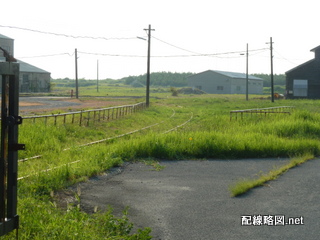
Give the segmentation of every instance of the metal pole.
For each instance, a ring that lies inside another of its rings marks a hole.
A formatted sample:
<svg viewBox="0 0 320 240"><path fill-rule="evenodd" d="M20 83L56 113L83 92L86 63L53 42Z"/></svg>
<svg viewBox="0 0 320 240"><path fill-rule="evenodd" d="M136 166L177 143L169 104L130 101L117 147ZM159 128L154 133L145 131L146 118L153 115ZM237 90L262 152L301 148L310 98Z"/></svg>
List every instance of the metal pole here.
<svg viewBox="0 0 320 240"><path fill-rule="evenodd" d="M247 42L246 55L246 101L248 101L248 44Z"/></svg>
<svg viewBox="0 0 320 240"><path fill-rule="evenodd" d="M77 58L78 60L77 53L77 49L75 49L75 78L76 78L75 80L76 84L75 82L76 86L76 96L77 100L79 98L78 83L78 69Z"/></svg>
<svg viewBox="0 0 320 240"><path fill-rule="evenodd" d="M98 83L99 77L99 60L97 60L97 92L99 92L99 87Z"/></svg>

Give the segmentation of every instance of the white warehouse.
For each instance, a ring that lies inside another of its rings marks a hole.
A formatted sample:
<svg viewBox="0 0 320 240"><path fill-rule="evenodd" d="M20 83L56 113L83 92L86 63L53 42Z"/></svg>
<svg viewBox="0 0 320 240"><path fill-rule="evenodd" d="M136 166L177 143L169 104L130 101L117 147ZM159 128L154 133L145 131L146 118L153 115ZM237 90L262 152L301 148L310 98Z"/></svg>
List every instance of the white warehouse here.
<svg viewBox="0 0 320 240"><path fill-rule="evenodd" d="M207 93L216 94L246 94L246 74L242 73L228 72L224 71L208 70L203 72L189 76L187 80L188 82L188 86L190 87L199 89ZM248 76L248 94L263 94L263 79L249 75Z"/></svg>

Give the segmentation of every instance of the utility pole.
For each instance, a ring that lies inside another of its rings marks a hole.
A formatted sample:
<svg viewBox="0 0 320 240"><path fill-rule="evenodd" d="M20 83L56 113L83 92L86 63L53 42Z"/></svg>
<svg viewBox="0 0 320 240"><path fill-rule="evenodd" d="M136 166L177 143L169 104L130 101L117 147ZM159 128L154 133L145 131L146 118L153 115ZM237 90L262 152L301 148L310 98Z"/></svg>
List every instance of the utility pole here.
<svg viewBox="0 0 320 240"><path fill-rule="evenodd" d="M98 83L99 77L99 60L97 60L97 92L99 92L99 87Z"/></svg>
<svg viewBox="0 0 320 240"><path fill-rule="evenodd" d="M77 47L75 50L75 76L76 80L75 78L76 92L76 96L77 100L79 98L78 85L78 67L77 58L78 60L77 53Z"/></svg>
<svg viewBox="0 0 320 240"><path fill-rule="evenodd" d="M270 50L271 66L271 101L274 102L274 86L273 71L273 48L272 43L273 45L272 38L271 36L270 38Z"/></svg>
<svg viewBox="0 0 320 240"><path fill-rule="evenodd" d="M145 29L143 30L148 31L148 50L147 71L146 88L146 107L149 107L149 101L150 85L150 53L151 37L151 31L153 31L156 29L151 29L151 26L150 23L148 29Z"/></svg>
<svg viewBox="0 0 320 240"><path fill-rule="evenodd" d="M248 77L248 44L247 42L246 53L246 101L248 101L248 89L249 91L248 86L248 80L249 82Z"/></svg>

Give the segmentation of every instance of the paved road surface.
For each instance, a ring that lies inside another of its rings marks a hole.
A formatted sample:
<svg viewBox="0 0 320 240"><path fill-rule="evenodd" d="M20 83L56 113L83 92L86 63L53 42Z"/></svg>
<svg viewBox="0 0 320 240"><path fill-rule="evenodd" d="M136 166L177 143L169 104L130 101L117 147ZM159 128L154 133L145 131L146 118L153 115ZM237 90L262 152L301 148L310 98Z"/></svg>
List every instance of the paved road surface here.
<svg viewBox="0 0 320 240"><path fill-rule="evenodd" d="M268 183L268 186L257 188L242 197L232 198L228 190L228 186L239 178L246 177L254 177L261 171L270 171L274 166L285 164L287 160L283 159L254 159L250 160L175 161L163 161L164 169L160 171L153 171L153 167L138 163L127 165L120 174L111 174L95 178L86 183L81 183L81 205L86 210L91 212L96 205L101 210L111 204L116 215L129 205L129 219L139 228L148 226L152 228L153 239L172 240L200 240L225 239L229 240L254 239L319 239L320 233L320 199L319 195L320 165L320 160L313 160L291 170L276 180ZM263 216L276 215L285 216L286 223L289 217L297 217L297 221L302 221L303 225L267 226L241 226L242 215L251 216L259 214Z"/></svg>

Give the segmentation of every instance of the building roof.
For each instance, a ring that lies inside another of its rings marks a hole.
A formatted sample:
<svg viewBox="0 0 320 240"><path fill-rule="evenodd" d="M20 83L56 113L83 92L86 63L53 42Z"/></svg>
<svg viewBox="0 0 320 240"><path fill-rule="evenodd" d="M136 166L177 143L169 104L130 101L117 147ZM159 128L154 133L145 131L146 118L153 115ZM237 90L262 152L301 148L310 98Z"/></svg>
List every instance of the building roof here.
<svg viewBox="0 0 320 240"><path fill-rule="evenodd" d="M13 39L1 34L0 33L0 38L4 39L8 39L13 40Z"/></svg>
<svg viewBox="0 0 320 240"><path fill-rule="evenodd" d="M43 73L51 73L49 72L32 65L27 63L20 60L17 60L17 61L20 65L20 72L26 72Z"/></svg>
<svg viewBox="0 0 320 240"><path fill-rule="evenodd" d="M320 47L320 45L310 50L311 52L315 52L316 55L315 58L310 60L295 67L285 72L286 74L299 68L305 65L309 64L314 61L316 60L317 56L317 52L319 51Z"/></svg>
<svg viewBox="0 0 320 240"><path fill-rule="evenodd" d="M197 74L200 74L206 72L214 72L231 78L238 79L246 79L246 73L229 72L227 71L212 70L208 70L200 73ZM263 81L263 79L250 75L248 75L248 79L255 80L259 80Z"/></svg>
<svg viewBox="0 0 320 240"><path fill-rule="evenodd" d="M285 72L285 74L286 74L299 68L305 65L307 65L313 62L314 61L316 60L314 59L312 59L295 67Z"/></svg>
<svg viewBox="0 0 320 240"><path fill-rule="evenodd" d="M320 45L310 50L311 52L315 52L316 50L316 49L320 48Z"/></svg>

